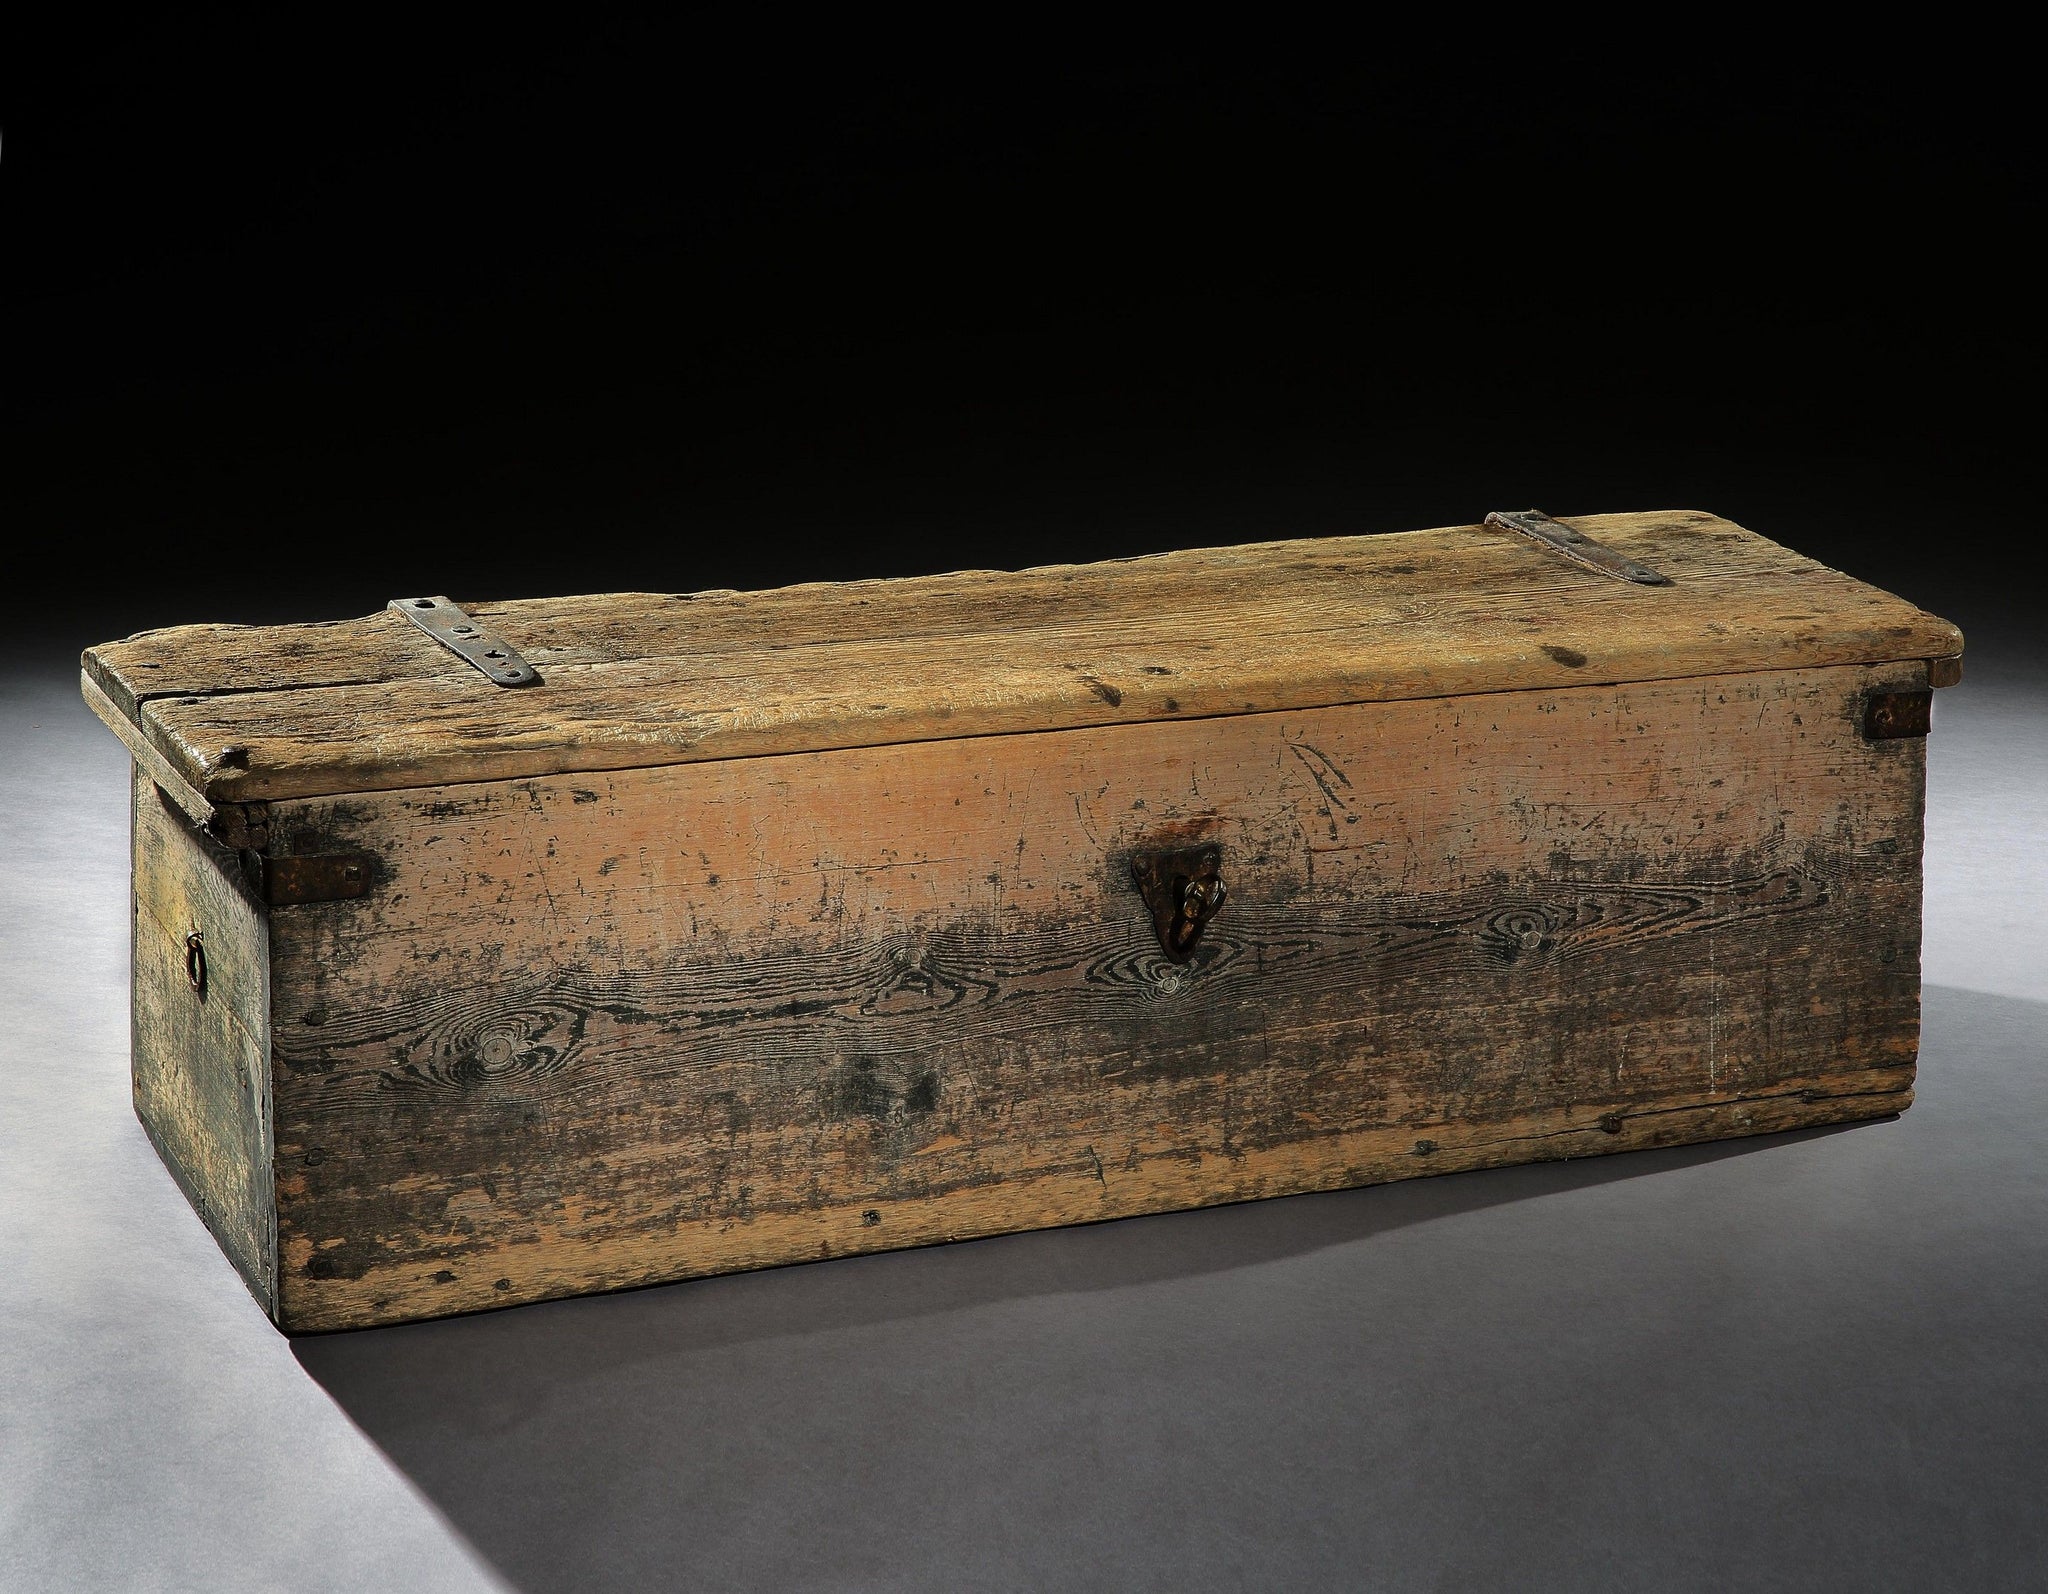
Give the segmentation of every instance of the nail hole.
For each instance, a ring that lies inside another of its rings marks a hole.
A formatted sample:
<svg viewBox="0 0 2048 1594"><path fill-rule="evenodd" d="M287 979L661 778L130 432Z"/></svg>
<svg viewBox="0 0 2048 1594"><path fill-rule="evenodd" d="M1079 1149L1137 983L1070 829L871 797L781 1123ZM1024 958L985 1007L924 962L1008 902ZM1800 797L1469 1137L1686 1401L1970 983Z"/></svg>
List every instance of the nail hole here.
<svg viewBox="0 0 2048 1594"><path fill-rule="evenodd" d="M417 608L426 609L434 607L434 603L432 599L423 599L419 599L413 600L413 606Z"/></svg>

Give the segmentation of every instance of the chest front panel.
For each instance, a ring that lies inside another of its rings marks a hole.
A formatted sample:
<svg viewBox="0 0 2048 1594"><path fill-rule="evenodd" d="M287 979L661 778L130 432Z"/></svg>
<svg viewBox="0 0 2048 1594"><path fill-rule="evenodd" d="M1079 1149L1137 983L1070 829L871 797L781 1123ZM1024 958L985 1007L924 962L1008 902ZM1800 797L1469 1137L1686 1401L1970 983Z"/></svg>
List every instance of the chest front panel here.
<svg viewBox="0 0 2048 1594"><path fill-rule="evenodd" d="M993 736L277 801L267 814L272 855L374 859L368 895L268 910L279 1318L291 1327L342 1327L970 1235L1892 1112L1908 1102L1917 1037L1922 740L1865 737L1868 694L1926 687L1925 664L1758 672ZM1133 878L1133 858L1213 845L1228 897L1177 962Z"/></svg>

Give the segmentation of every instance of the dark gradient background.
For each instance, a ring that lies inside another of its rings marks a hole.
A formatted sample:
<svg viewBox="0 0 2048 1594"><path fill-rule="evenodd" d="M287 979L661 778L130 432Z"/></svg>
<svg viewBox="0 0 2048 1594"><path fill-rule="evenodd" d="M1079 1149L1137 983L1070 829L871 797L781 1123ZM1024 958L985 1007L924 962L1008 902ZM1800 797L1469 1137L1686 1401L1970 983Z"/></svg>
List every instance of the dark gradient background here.
<svg viewBox="0 0 2048 1594"><path fill-rule="evenodd" d="M1255 1588L2048 1588L2048 1181L2042 899L2048 884L2048 669L2039 588L2043 256L2038 84L2012 41L1875 35L1814 45L1688 13L1685 39L1632 52L1467 29L1455 40L1107 31L1018 13L961 27L713 14L656 28L333 24L288 36L247 20L157 20L0 58L0 524L12 580L0 675L0 1588ZM127 1116L122 758L74 695L79 647L185 620L340 619L409 592L482 597L726 587L1110 557L1196 544L1437 526L1531 504L1559 514L1680 506L1718 512L1956 619L1970 639L1969 681L1943 698L1930 784L1928 1043L1920 1104L1899 1123L1021 1237L288 1345L264 1325Z"/></svg>
<svg viewBox="0 0 2048 1594"><path fill-rule="evenodd" d="M1011 37L739 23L724 14L666 30L351 34L267 42L244 24L159 23L54 60L10 58L0 206L4 206L6 512L17 550L86 558L57 611L84 641L189 618L341 617L415 590L472 596L732 586L1111 556L1188 544L1469 522L1491 508L1707 507L1950 611L1981 601L1969 558L2020 546L2040 414L2040 158L2024 65L1985 43L1947 56L1928 39L1811 49L1725 33L1635 57L1510 42L1075 36L1016 19Z"/></svg>

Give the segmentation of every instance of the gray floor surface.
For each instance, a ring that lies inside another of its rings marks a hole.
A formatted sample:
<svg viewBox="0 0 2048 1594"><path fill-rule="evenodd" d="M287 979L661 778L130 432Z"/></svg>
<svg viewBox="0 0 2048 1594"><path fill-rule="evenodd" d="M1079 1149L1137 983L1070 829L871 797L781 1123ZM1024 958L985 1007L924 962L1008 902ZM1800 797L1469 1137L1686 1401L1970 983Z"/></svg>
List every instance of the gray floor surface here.
<svg viewBox="0 0 2048 1594"><path fill-rule="evenodd" d="M0 681L0 1590L1211 1589L2048 1589L2048 692L2041 677L1990 658L1940 701L1932 754L1921 1098L1903 1119L1850 1129L1471 1175L809 1266L370 1333L287 1341L270 1328L156 1159L128 1107L125 759L60 668L15 669Z"/></svg>

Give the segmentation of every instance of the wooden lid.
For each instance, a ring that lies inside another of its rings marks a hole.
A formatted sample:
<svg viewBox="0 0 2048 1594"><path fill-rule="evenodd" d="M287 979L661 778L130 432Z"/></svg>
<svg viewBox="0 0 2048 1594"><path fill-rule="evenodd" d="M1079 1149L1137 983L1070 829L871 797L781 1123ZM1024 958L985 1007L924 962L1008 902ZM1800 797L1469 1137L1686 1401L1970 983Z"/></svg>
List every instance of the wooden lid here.
<svg viewBox="0 0 2048 1594"><path fill-rule="evenodd" d="M1563 523L1671 579L1649 587L1583 568L1517 533L1486 525L1196 550L1087 565L677 595L629 594L464 605L538 667L542 685L504 690L393 611L335 624L173 627L92 648L83 655L87 698L153 768L216 804L928 740L1443 695L1955 656L1963 643L1955 626L1708 513L1668 511L1573 518Z"/></svg>

